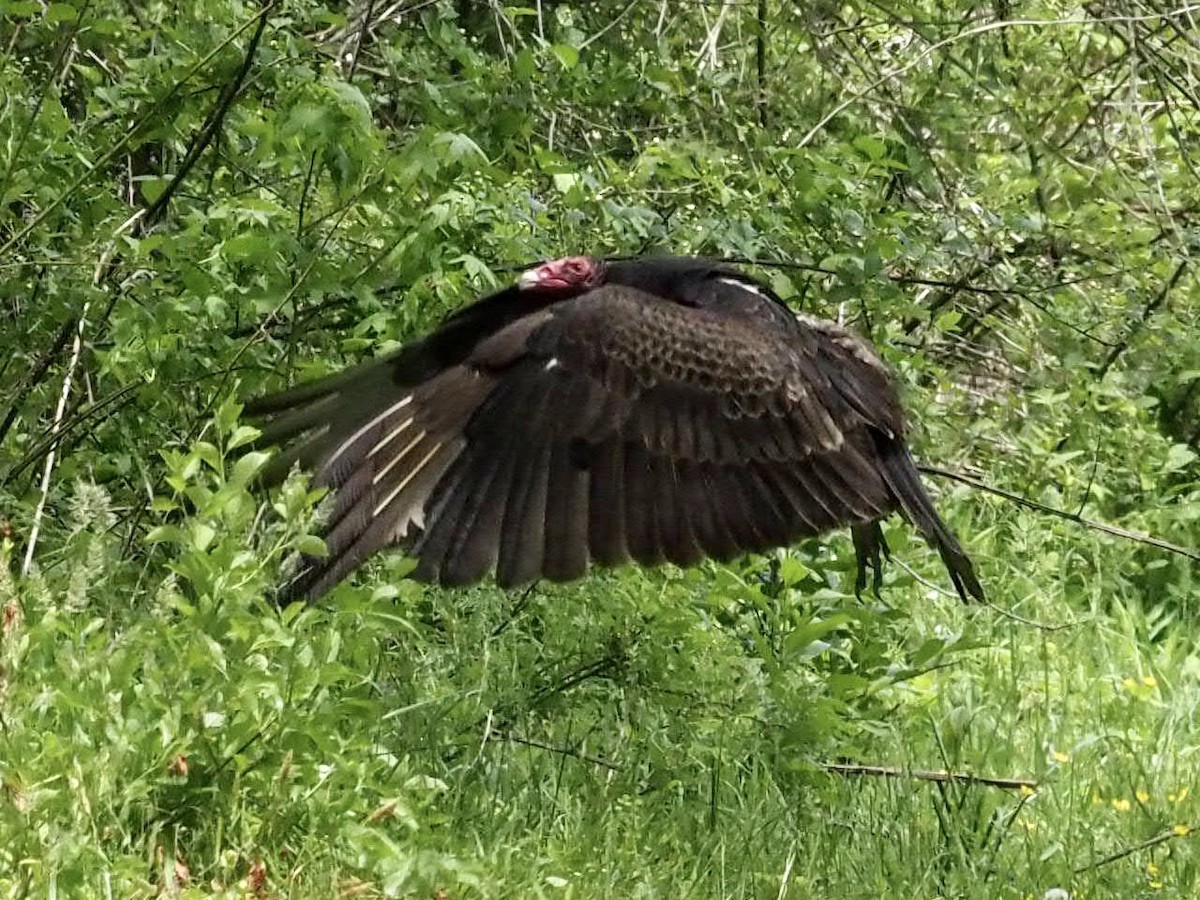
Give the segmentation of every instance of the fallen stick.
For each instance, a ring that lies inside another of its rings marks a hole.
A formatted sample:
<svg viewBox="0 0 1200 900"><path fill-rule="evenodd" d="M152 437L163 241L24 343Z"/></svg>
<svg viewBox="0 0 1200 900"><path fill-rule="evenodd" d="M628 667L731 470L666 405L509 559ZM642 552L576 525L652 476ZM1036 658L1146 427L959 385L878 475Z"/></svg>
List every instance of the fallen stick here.
<svg viewBox="0 0 1200 900"><path fill-rule="evenodd" d="M977 784L1011 790L1037 790L1038 782L1032 779L983 776L970 773L930 770L911 770L895 767L857 764L826 763L821 766L827 772L840 775L852 775L911 779L942 783Z"/></svg>

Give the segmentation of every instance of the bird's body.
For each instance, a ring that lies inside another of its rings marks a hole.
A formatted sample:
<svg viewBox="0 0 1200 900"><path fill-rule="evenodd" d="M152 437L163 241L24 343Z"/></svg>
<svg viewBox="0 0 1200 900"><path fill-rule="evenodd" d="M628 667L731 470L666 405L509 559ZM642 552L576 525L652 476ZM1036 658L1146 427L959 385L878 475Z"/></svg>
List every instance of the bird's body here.
<svg viewBox="0 0 1200 900"><path fill-rule="evenodd" d="M579 578L593 565L688 563L769 549L843 525L853 526L862 583L868 562L878 569L882 538L877 521L901 509L939 551L961 596L984 596L970 561L933 509L905 444L905 421L891 374L864 341L834 323L793 314L767 287L732 267L689 256L606 262L575 256L531 269L514 285L462 309L427 336L374 363L249 404L246 411L264 420L263 442L285 445L267 478L279 478L297 461L335 492L324 535L329 556L305 559L286 596L316 598L385 545L401 544L418 559L415 577L448 585L470 584L493 572L501 585Z"/></svg>

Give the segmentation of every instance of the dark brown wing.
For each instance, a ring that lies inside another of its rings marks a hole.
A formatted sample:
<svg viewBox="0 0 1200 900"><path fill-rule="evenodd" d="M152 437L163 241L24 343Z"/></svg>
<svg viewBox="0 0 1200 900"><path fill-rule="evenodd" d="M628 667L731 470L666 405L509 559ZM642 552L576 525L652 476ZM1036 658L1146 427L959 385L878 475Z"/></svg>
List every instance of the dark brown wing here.
<svg viewBox="0 0 1200 900"><path fill-rule="evenodd" d="M286 416L301 417L318 435L291 456L317 469L317 482L337 489L325 536L330 553L325 559L308 559L285 594L315 598L388 543L405 545L418 559L416 577L445 584L471 584L493 571L501 585L578 578L590 564L693 562L774 547L845 524L868 525L901 506L952 561L956 587L978 588L966 557L932 510L903 444L903 417L888 373L863 343L830 323L804 322L789 330L664 301L635 289L611 285L514 320L417 385L397 384L392 370L380 365L347 377L323 410L334 424L321 433L320 412L284 413L270 438L298 433ZM353 408L353 427L337 416Z"/></svg>
<svg viewBox="0 0 1200 900"><path fill-rule="evenodd" d="M263 434L259 445L280 445L285 448L271 463L261 478L267 484L279 483L294 464L318 471L318 484L339 487L342 473L358 456L343 449L340 467L325 472L329 458L349 434L354 434L369 446L370 431L387 427L392 406L407 397L409 392L462 362L480 342L555 300L555 296L520 290L514 286L496 292L462 308L427 335L380 359L288 390L246 401L245 414L263 421Z"/></svg>
<svg viewBox="0 0 1200 900"><path fill-rule="evenodd" d="M555 307L500 354L467 361L497 378L495 386L464 428L465 446L432 495L423 535L413 544L420 578L450 584L471 583L494 569L501 584L517 584L541 577L563 581L581 576L591 561L600 564L675 562L682 565L777 546L842 525L874 522L898 506L880 466L874 434L899 439L904 423L886 370L844 331L842 345L799 325L792 334L710 311L672 304L627 287L609 286Z"/></svg>

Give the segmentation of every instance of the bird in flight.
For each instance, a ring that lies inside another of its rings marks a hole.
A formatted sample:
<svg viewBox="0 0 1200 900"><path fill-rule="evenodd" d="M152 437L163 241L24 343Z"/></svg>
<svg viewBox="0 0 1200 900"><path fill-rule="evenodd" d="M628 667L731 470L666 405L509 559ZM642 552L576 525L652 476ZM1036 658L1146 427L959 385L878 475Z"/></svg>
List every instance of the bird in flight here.
<svg viewBox="0 0 1200 900"><path fill-rule="evenodd" d="M280 599L316 599L385 546L400 545L418 561L413 578L445 585L467 585L493 574L501 586L582 578L590 566L691 564L767 550L846 525L852 527L861 592L870 565L878 587L885 545L879 520L901 511L939 553L961 598L984 599L972 562L931 504L905 442L906 424L894 377L866 341L835 323L793 312L763 283L731 265L697 257L652 257L610 261L576 255L529 268L513 284L458 311L429 333L387 356L312 383L247 402L244 412L261 422L263 444L282 448L263 474L267 483L278 482L297 463L334 494L322 531L328 555L303 558Z"/></svg>

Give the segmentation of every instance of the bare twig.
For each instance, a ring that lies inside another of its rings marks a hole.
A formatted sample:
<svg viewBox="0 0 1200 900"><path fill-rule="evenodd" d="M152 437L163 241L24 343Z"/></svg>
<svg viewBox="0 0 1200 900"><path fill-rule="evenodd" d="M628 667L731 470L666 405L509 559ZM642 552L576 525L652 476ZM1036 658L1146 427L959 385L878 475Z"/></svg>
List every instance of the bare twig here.
<svg viewBox="0 0 1200 900"><path fill-rule="evenodd" d="M982 604L1002 617L1039 630L1051 633L1077 627L1091 620L1089 619L1077 619L1055 624L1044 623L1024 617L996 605L987 600Z"/></svg>
<svg viewBox="0 0 1200 900"><path fill-rule="evenodd" d="M940 770L912 770L896 767L857 764L825 763L820 767L832 774L851 776L867 776L891 778L902 778L939 783L974 784L1010 790L1036 790L1040 784L1036 781L1028 778L983 776L969 773Z"/></svg>
<svg viewBox="0 0 1200 900"><path fill-rule="evenodd" d="M721 33L732 4L732 0L725 0L720 9L714 23L709 30L696 55L698 70L715 69L719 64L719 58L718 49Z"/></svg>
<svg viewBox="0 0 1200 900"><path fill-rule="evenodd" d="M240 68L232 81L226 85L202 127L189 148L175 175L159 196L145 210L143 221L151 225L165 208L215 136L242 87L252 65L268 21L269 14L274 7L276 0L268 0L258 13L258 25L251 37Z"/></svg>
<svg viewBox="0 0 1200 900"><path fill-rule="evenodd" d="M1026 618L996 605L988 601L984 601L983 605L999 615L1023 625L1047 632L1054 632L1076 627L1088 620L1073 620L1063 623L1049 624ZM890 563L900 567L920 584L928 589L948 598L959 601L958 595L926 579L901 560L894 556L890 558Z"/></svg>
<svg viewBox="0 0 1200 900"><path fill-rule="evenodd" d="M580 44L578 48L581 52L593 43L601 38L620 23L632 9L634 9L640 0L632 0L629 4L618 13L615 17L596 33L583 40Z"/></svg>
<svg viewBox="0 0 1200 900"><path fill-rule="evenodd" d="M1046 28L1052 26L1068 26L1079 25L1083 20L1072 17L1041 19L1014 19L989 22L943 39L925 48L912 60L888 71L861 90L853 93L817 121L812 127L795 145L798 149L807 146L826 125L855 103L859 101L888 81L906 73L919 65L927 58L946 46L997 30L1020 27ZM1136 16L1117 16L1097 18L1098 22L1120 22L1161 21L1186 15L1200 8L1200 4L1189 4L1165 12Z"/></svg>
<svg viewBox="0 0 1200 900"><path fill-rule="evenodd" d="M585 762L605 768L611 771L622 771L622 766L601 757L580 752L568 747L560 747L539 741L524 738L502 731L492 729L487 736L492 740L499 740L543 750L578 759Z"/></svg>
<svg viewBox="0 0 1200 900"><path fill-rule="evenodd" d="M354 47L349 65L345 74L347 81L352 81L358 67L360 55L364 44L364 39L371 26L371 20L375 5L375 0L369 0L356 35Z"/></svg>
<svg viewBox="0 0 1200 900"><path fill-rule="evenodd" d="M15 421L25 400L45 375L66 344L77 324L77 319L70 317L62 324L59 332L49 347L32 366L26 375L20 379L16 388L9 409L0 425L0 444L2 444L9 430Z"/></svg>
<svg viewBox="0 0 1200 900"><path fill-rule="evenodd" d="M1117 344L1113 346L1098 371L1098 378L1103 379L1111 367L1128 348L1138 333L1146 324L1150 318L1166 301L1171 291L1186 271L1188 263L1188 259L1184 259L1179 262L1174 272L1154 299L1144 308L1138 321L1133 324Z"/></svg>
<svg viewBox="0 0 1200 900"><path fill-rule="evenodd" d="M1022 791L1028 794L1037 790L1039 782L1030 778L986 776L971 773L940 770L914 770L888 766L841 763L821 763L820 768L833 775L906 779L944 784L948 783L992 787L1001 789ZM623 771L622 766L603 757L584 753L575 749L526 738L493 727L487 731L485 740L498 740L522 745L574 758L613 771Z"/></svg>
<svg viewBox="0 0 1200 900"><path fill-rule="evenodd" d="M42 521L49 492L57 444L50 447L45 460L38 501L34 513L21 571L23 576L28 575L31 568ZM57 438L60 432L62 423L70 393L72 381L80 359L83 344L82 337L91 300L85 302L78 321L69 362L63 377L63 382L52 428L52 435Z"/></svg>
<svg viewBox="0 0 1200 900"><path fill-rule="evenodd" d="M1200 562L1200 552L1148 535L1089 519L1078 514L1039 503L1017 494L994 486L965 474L930 466L920 465L919 470L930 475L946 478L1003 498L1032 510L1074 522L1090 529L1164 550Z"/></svg>
<svg viewBox="0 0 1200 900"><path fill-rule="evenodd" d="M1122 849L1093 862L1073 870L1078 875L1104 866L1120 860L1141 851L1177 838L1193 836L1196 832L1188 826L1177 826L1159 833L1141 842Z"/></svg>
<svg viewBox="0 0 1200 900"><path fill-rule="evenodd" d="M115 390L83 409L77 408L61 420L57 433L51 428L30 447L21 458L0 476L0 487L10 484L27 469L37 463L47 451L62 445L69 434L96 418L100 413L107 410L109 419L133 399L130 395L145 385L145 381L135 381Z"/></svg>

